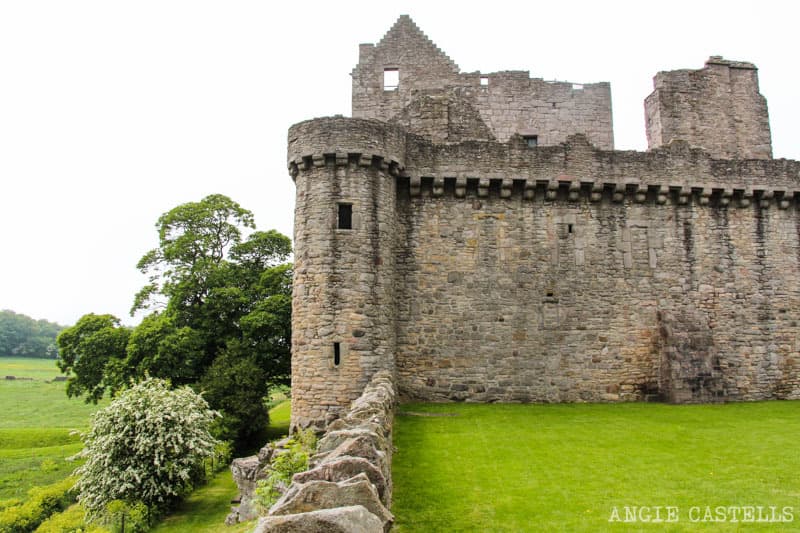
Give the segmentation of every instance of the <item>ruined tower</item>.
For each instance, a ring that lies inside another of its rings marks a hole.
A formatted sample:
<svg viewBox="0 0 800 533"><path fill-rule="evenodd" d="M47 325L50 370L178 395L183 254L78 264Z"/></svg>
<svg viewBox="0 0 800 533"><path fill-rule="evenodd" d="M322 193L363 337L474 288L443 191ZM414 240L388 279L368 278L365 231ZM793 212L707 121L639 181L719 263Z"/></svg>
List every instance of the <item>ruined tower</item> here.
<svg viewBox="0 0 800 533"><path fill-rule="evenodd" d="M648 143L651 149L667 145L674 139L686 140L691 146L703 149L713 157L721 159L768 159L772 157L771 139L766 99L760 94L756 67L751 63L726 60L718 56L711 56L703 69L660 72L654 77L654 90L645 101Z"/></svg>
<svg viewBox="0 0 800 533"><path fill-rule="evenodd" d="M800 397L800 214L800 163L772 159L766 109L753 65L714 58L702 70L659 73L647 104L649 152L614 151L609 84L542 81L524 72L464 73L406 17L402 16L377 45L361 44L359 63L353 71L353 118L337 117L309 120L289 128L287 165L296 186L292 369L292 426L323 425L346 409L377 370L391 371L402 397L430 401L526 402L659 400L689 402Z"/></svg>

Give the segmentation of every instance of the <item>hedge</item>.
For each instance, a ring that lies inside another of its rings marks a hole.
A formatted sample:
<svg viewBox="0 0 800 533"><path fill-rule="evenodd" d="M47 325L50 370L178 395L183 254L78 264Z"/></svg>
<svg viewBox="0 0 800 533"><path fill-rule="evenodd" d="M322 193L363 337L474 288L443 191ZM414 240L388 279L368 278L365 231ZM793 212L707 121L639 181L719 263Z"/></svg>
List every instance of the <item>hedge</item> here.
<svg viewBox="0 0 800 533"><path fill-rule="evenodd" d="M7 508L0 512L0 530L4 533L31 533L45 520L54 513L61 511L75 501L75 495L71 490L75 482L75 478L69 477L59 482L43 487L35 487L29 490L27 500L18 505Z"/></svg>

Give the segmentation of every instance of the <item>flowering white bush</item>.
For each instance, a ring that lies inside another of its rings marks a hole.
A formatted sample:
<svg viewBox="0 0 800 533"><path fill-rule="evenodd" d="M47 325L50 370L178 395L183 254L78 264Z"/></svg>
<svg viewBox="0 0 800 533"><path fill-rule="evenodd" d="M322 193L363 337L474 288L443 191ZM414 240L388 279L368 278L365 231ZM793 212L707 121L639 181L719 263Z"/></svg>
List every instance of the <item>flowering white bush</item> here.
<svg viewBox="0 0 800 533"><path fill-rule="evenodd" d="M117 500L129 502L142 502L149 507L159 507L190 489L193 475L200 469L205 458L213 455L217 442L208 431L217 413L209 409L208 405L202 397L187 387L172 390L164 380L149 378L124 391L107 407L93 414L91 431L81 436L86 448L78 455L87 461L77 469L79 500L93 517L103 513L108 503Z"/></svg>

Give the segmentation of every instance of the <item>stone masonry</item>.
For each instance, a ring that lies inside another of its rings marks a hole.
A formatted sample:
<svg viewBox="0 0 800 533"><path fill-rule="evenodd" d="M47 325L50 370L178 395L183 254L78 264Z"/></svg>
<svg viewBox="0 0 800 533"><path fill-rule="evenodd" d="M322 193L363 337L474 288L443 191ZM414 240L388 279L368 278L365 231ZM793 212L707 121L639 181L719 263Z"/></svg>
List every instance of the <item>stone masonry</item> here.
<svg viewBox="0 0 800 533"><path fill-rule="evenodd" d="M726 159L753 158L768 159L772 157L771 140L766 100L759 92L757 69L752 63L726 60L718 56L712 56L701 70L681 70L669 72L659 72L654 78L655 90L645 100L648 139L650 149L668 145L674 139L681 139L708 152L712 157Z"/></svg>
<svg viewBox="0 0 800 533"><path fill-rule="evenodd" d="M404 15L377 45L361 45L359 65L353 71L353 118L322 118L295 124L289 131L288 166L297 187L293 316L293 427L322 426L341 415L378 371L394 375L401 398L437 401L529 402L661 400L679 402L800 398L800 210L800 162L772 159L767 111L754 65L713 57L702 70L659 73L646 103L650 151L613 151L609 84L548 83L520 72L463 73Z"/></svg>

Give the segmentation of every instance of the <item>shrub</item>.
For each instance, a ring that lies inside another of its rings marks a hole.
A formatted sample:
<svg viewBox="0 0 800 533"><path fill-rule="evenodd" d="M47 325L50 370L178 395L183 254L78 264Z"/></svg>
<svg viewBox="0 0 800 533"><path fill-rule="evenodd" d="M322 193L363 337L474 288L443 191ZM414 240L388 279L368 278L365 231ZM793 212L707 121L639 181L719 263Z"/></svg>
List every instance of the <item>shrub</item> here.
<svg viewBox="0 0 800 533"><path fill-rule="evenodd" d="M37 526L54 513L62 510L74 501L74 495L71 490L75 482L75 478L67 478L59 482L48 486L32 488L28 493L28 499L21 504L4 509L0 514L0 530L4 533L27 533L35 530Z"/></svg>
<svg viewBox="0 0 800 533"><path fill-rule="evenodd" d="M85 520L86 509L79 504L74 504L62 512L53 514L36 529L34 533L102 533L108 531L100 526L87 524Z"/></svg>
<svg viewBox="0 0 800 533"><path fill-rule="evenodd" d="M23 503L21 499L15 498L9 498L11 499L0 500L0 511L1 511L7 508L19 505L19 504Z"/></svg>
<svg viewBox="0 0 800 533"><path fill-rule="evenodd" d="M130 504L124 501L118 500L114 500L107 505L104 515L104 522L109 528L112 533L143 533L149 530L151 515L150 510L146 505L141 502Z"/></svg>
<svg viewBox="0 0 800 533"><path fill-rule="evenodd" d="M268 468L269 472L267 478L258 482L255 494L255 502L264 513L276 502L289 485L294 474L307 470L309 457L313 452L316 446L316 435L312 429L307 429L294 435L288 442L287 451L280 452L273 458Z"/></svg>
<svg viewBox="0 0 800 533"><path fill-rule="evenodd" d="M91 431L81 436L86 447L79 455L87 461L75 471L80 476L76 485L79 492L79 499L93 520L109 512L109 503L120 499L133 509L139 501L152 510L163 509L166 505L192 488L192 478L204 469L203 461L212 455L217 442L210 434L209 429L217 413L211 411L203 398L189 388L170 389L164 380L148 378L123 392L107 407L93 414Z"/></svg>

